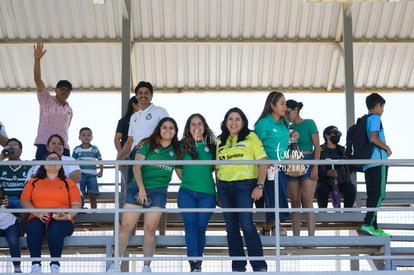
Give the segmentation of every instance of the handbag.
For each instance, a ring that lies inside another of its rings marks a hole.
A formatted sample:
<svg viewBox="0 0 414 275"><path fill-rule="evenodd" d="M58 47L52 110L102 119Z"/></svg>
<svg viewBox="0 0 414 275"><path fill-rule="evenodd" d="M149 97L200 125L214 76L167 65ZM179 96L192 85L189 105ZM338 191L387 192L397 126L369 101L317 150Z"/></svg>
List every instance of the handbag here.
<svg viewBox="0 0 414 275"><path fill-rule="evenodd" d="M285 165L284 170L286 175L293 177L297 177L305 175L307 172L307 165L303 164L288 164L290 165ZM298 146L297 142L291 142L288 148L288 159L291 160L301 160L303 159L303 155Z"/></svg>

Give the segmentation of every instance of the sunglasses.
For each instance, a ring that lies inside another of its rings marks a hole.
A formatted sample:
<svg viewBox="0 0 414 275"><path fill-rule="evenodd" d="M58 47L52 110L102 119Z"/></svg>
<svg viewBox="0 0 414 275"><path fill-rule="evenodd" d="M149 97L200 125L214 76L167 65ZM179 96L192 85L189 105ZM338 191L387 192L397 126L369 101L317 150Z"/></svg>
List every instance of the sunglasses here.
<svg viewBox="0 0 414 275"><path fill-rule="evenodd" d="M337 130L336 130L329 132L329 135L332 136L342 136L342 133L339 131Z"/></svg>

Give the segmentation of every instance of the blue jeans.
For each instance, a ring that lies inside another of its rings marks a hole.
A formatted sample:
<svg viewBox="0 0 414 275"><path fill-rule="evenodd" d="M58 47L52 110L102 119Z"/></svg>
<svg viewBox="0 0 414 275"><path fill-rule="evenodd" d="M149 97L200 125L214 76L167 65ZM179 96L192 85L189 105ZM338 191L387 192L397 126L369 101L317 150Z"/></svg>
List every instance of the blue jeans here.
<svg viewBox="0 0 414 275"><path fill-rule="evenodd" d="M224 212L224 217L226 225L227 237L230 256L245 256L243 245L243 241L240 232L240 227L243 232L243 234L249 256L263 256L263 250L262 243L253 220L253 216L252 212ZM251 192L256 186L257 180L247 180L228 182L219 180L218 185L218 193L223 208L253 208L253 201L251 198ZM247 262L244 260L232 260L232 272L242 272L246 271L246 266ZM267 270L267 265L265 261L261 260L257 260L255 261L249 261L254 271Z"/></svg>
<svg viewBox="0 0 414 275"><path fill-rule="evenodd" d="M0 230L0 236L5 236L10 249L10 253L11 257L17 257L15 258L21 257L20 247L20 243L19 239L20 235L20 226L18 220L16 220L15 224L10 226L4 230ZM16 266L20 266L20 261L13 261L13 265Z"/></svg>
<svg viewBox="0 0 414 275"><path fill-rule="evenodd" d="M15 196L8 196L8 204L7 208L10 209L21 209L22 207L20 203L20 201L19 197Z"/></svg>
<svg viewBox="0 0 414 275"><path fill-rule="evenodd" d="M278 191L279 203L279 208L289 208L288 203L288 197L287 180L286 175L281 170L277 172L279 185ZM264 187L265 207L268 208L275 208L275 184L273 180L267 180ZM275 220L275 211L271 212L266 212L265 215L266 221L271 221ZM286 212L280 212L279 215L280 220L283 221L290 219L290 213Z"/></svg>
<svg viewBox="0 0 414 275"><path fill-rule="evenodd" d="M186 213L181 213L183 218L185 229L185 237L187 248L187 256L203 256L206 240L206 232L209 221L213 213L209 212L184 212ZM215 195L208 194L199 192L195 192L185 188L180 188L178 194L177 202L179 208L215 208L216 203L216 199Z"/></svg>
<svg viewBox="0 0 414 275"><path fill-rule="evenodd" d="M26 228L27 238L27 242L31 258L32 257L41 257L41 252L43 237L46 232L46 236L51 257L61 257L64 245L64 238L73 234L74 229L74 225L69 221L60 221L52 220L47 226L47 231L46 226L42 221L37 218L33 218L27 222ZM41 264L40 261L33 261L32 264ZM51 264L55 264L60 265L58 261L52 261Z"/></svg>

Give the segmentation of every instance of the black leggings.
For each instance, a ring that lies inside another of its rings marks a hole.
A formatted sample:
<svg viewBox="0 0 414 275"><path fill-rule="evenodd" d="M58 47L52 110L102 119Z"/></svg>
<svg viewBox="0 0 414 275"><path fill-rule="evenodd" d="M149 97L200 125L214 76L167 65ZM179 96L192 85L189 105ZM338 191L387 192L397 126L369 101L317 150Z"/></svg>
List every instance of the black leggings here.
<svg viewBox="0 0 414 275"><path fill-rule="evenodd" d="M376 207L380 207L383 200L385 196L385 192L387 179L387 173L388 167L384 165L380 165L382 166L377 166L370 168L365 171L365 176L366 188L367 196L366 207L370 207L374 208ZM377 228L377 211L372 212L367 212L364 220L364 224L374 226L374 228Z"/></svg>

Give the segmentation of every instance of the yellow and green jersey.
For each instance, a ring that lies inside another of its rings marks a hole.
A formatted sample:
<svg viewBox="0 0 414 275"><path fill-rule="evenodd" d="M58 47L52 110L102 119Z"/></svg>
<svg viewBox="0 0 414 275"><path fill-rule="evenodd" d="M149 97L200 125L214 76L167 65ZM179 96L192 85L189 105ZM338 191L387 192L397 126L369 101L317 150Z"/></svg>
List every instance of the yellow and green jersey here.
<svg viewBox="0 0 414 275"><path fill-rule="evenodd" d="M238 135L233 137L229 136L227 139L226 144L222 145L219 140L217 147L217 160L258 160L267 157L267 156L262 143L258 137L253 131L243 141L237 142ZM228 181L236 181L250 179L256 179L258 176L258 165L247 164L245 165L217 165L217 176L219 180Z"/></svg>

